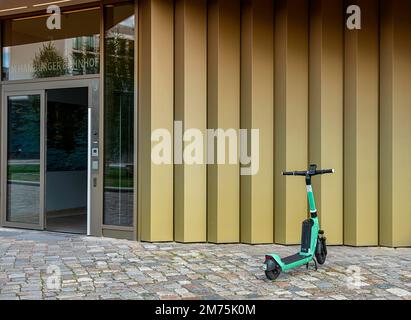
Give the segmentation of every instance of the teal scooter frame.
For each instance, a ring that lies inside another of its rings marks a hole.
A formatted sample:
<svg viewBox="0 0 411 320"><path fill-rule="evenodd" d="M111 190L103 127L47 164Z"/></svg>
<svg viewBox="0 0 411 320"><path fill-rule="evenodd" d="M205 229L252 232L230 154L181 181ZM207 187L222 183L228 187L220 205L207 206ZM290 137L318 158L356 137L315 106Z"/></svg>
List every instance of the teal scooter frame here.
<svg viewBox="0 0 411 320"><path fill-rule="evenodd" d="M266 255L263 269L268 279L272 280L276 280L281 273L281 272L306 265L307 269L311 261L314 261L316 271L317 269L317 263L323 265L325 262L327 254L326 239L324 236L324 231L321 231L318 216L318 212L316 207L312 185L311 181L313 176L335 173L334 169L321 170L317 170L317 165L311 165L308 171L283 172L283 176L298 176L305 177L307 190L307 194L310 210L310 219L304 221L302 233L301 248L300 252L294 255L282 259L276 254L270 254Z"/></svg>

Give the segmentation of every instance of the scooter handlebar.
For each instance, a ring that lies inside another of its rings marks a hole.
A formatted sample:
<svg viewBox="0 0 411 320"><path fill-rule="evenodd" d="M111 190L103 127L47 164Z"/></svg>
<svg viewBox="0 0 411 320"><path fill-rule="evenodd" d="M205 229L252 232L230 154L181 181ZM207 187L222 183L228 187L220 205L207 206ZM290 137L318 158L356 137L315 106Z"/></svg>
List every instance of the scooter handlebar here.
<svg viewBox="0 0 411 320"><path fill-rule="evenodd" d="M333 169L327 169L323 170L307 171L303 171L285 172L281 173L285 176L308 176L306 175L313 176L317 175L330 174L335 173L335 170Z"/></svg>

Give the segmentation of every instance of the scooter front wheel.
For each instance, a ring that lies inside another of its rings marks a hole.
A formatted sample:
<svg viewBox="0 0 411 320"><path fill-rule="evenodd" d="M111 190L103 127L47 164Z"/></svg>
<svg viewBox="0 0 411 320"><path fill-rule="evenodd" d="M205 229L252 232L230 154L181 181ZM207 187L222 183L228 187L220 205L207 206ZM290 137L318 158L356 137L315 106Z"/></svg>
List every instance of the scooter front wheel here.
<svg viewBox="0 0 411 320"><path fill-rule="evenodd" d="M267 271L265 272L266 276L269 280L273 281L277 279L281 273L282 272L278 269L276 269L272 271Z"/></svg>
<svg viewBox="0 0 411 320"><path fill-rule="evenodd" d="M317 240L317 246L315 256L318 263L318 264L323 265L324 265L326 261L327 255L326 239L323 237L322 237Z"/></svg>

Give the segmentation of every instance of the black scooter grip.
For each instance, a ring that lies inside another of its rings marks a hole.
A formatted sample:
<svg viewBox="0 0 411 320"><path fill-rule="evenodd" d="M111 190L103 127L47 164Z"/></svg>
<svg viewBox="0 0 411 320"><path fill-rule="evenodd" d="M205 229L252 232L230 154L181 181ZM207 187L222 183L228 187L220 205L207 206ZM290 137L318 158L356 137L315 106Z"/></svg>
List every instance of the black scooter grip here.
<svg viewBox="0 0 411 320"><path fill-rule="evenodd" d="M293 172L283 172L283 175L286 176L306 176L307 172L308 171L295 171Z"/></svg>
<svg viewBox="0 0 411 320"><path fill-rule="evenodd" d="M331 174L335 173L335 170L333 169L328 169L324 170L320 170L319 169L318 174Z"/></svg>

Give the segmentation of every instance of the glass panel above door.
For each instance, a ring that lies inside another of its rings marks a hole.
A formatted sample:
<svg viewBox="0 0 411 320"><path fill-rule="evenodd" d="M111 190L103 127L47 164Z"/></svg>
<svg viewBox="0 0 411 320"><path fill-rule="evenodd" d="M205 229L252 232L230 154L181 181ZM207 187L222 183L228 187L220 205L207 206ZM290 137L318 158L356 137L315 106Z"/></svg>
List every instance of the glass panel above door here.
<svg viewBox="0 0 411 320"><path fill-rule="evenodd" d="M9 96L7 100L7 120L8 125L7 134L8 134L7 143L7 222L20 223L34 225L40 225L41 209L41 126L40 118L41 110L41 95L22 95L20 96Z"/></svg>
<svg viewBox="0 0 411 320"><path fill-rule="evenodd" d="M100 23L100 7L65 12L61 13L61 29L48 29L47 20L51 16L47 14L30 17L7 20L3 22L2 35L3 58L2 75L2 80L22 80L66 76L72 76L99 73Z"/></svg>

